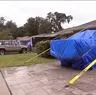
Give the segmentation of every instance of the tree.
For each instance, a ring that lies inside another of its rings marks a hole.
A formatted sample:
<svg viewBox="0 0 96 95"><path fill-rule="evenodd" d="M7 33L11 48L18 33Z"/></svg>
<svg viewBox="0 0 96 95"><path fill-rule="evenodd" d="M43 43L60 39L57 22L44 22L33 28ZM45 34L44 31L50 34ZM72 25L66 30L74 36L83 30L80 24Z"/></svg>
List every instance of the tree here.
<svg viewBox="0 0 96 95"><path fill-rule="evenodd" d="M25 31L23 26L21 27L19 27L16 32L15 35L17 37L21 37L25 36Z"/></svg>
<svg viewBox="0 0 96 95"><path fill-rule="evenodd" d="M44 19L45 18L39 17L35 17L35 21L37 21L35 23L37 28L36 29L38 30L35 30L39 33L40 32L38 32L41 25Z"/></svg>
<svg viewBox="0 0 96 95"><path fill-rule="evenodd" d="M43 20L40 25L38 31L39 34L47 33L51 33L52 31L51 27L51 23L46 20Z"/></svg>
<svg viewBox="0 0 96 95"><path fill-rule="evenodd" d="M4 27L5 18L4 17L0 17L0 30L1 32Z"/></svg>
<svg viewBox="0 0 96 95"><path fill-rule="evenodd" d="M5 19L4 17L0 17L0 24L4 25Z"/></svg>
<svg viewBox="0 0 96 95"><path fill-rule="evenodd" d="M8 28L17 28L17 26L15 22L12 22L12 19L11 21L7 21L5 27Z"/></svg>
<svg viewBox="0 0 96 95"><path fill-rule="evenodd" d="M55 12L54 13L50 12L47 14L47 20L52 24L52 28L54 32L57 32L63 29L61 25L62 23L66 23L67 22L68 23L74 18L70 15L66 16L66 14L65 13L61 13Z"/></svg>
<svg viewBox="0 0 96 95"><path fill-rule="evenodd" d="M28 22L24 24L24 28L26 32L26 35L33 36L31 35L36 35L38 32L37 33L36 28L35 19L31 17L32 18L30 18L26 21Z"/></svg>
<svg viewBox="0 0 96 95"><path fill-rule="evenodd" d="M36 18L30 17L27 21L26 25L25 23L24 26L24 30L26 31L26 35L30 36L37 35L38 34L38 30L42 21L43 21L43 18L41 17L34 17Z"/></svg>
<svg viewBox="0 0 96 95"><path fill-rule="evenodd" d="M17 27L16 23L12 22L12 19L11 21L7 21L5 25L5 28L8 29L9 29L10 33L10 35L9 35L11 39L15 39L16 37Z"/></svg>
<svg viewBox="0 0 96 95"><path fill-rule="evenodd" d="M9 40L10 38L10 30L8 29L3 29L0 33L0 40Z"/></svg>

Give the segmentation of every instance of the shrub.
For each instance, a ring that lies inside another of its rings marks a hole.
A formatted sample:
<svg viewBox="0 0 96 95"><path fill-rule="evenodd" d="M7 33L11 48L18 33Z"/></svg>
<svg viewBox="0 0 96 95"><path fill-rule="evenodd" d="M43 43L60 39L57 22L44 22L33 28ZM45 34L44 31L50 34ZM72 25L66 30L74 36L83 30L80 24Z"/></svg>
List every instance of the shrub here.
<svg viewBox="0 0 96 95"><path fill-rule="evenodd" d="M50 48L50 40L45 40L47 41L42 41L38 42L35 46L35 51L38 55L39 54ZM50 52L50 50L49 50L46 52L39 56L46 57L51 57Z"/></svg>

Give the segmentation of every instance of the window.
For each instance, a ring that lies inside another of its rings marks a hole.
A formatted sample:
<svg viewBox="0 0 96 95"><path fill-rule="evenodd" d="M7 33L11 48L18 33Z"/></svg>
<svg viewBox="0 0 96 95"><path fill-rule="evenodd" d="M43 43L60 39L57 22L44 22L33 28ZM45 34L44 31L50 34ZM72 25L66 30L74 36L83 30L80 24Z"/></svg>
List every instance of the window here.
<svg viewBox="0 0 96 95"><path fill-rule="evenodd" d="M3 44L7 45L11 45L11 42L9 41L5 41L5 43Z"/></svg>

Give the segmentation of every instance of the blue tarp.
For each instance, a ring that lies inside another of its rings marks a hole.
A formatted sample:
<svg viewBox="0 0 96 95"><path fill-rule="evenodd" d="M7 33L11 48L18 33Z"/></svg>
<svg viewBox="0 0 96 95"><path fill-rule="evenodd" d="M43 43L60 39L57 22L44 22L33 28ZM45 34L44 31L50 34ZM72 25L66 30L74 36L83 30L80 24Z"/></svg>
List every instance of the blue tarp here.
<svg viewBox="0 0 96 95"><path fill-rule="evenodd" d="M96 59L96 51L95 53L96 49L96 30L86 30L82 31L79 31L81 32L77 33L70 37L66 39L52 40L50 43L51 50L50 51L51 55L54 56L61 61L61 65L64 66L71 66L76 69L81 69L81 70L83 69L95 59ZM96 65L95 65L91 68L95 70L96 69Z"/></svg>

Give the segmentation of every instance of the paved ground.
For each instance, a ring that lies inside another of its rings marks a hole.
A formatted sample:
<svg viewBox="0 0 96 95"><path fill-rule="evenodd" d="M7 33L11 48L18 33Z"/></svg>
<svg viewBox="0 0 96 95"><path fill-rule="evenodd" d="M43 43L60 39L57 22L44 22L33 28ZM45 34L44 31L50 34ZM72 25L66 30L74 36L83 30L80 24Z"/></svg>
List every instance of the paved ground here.
<svg viewBox="0 0 96 95"><path fill-rule="evenodd" d="M0 95L10 95L9 91L3 78L1 72L0 73Z"/></svg>
<svg viewBox="0 0 96 95"><path fill-rule="evenodd" d="M2 71L8 84L11 91L13 95L96 95L96 71L90 71L88 72L80 79L78 81L75 85L67 87L67 89L65 86L71 78L79 72L81 71L78 71L66 68L61 68L59 62L57 62L55 63L45 64L41 64L33 65L29 67L25 67L13 68L3 69Z"/></svg>

